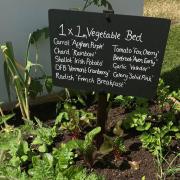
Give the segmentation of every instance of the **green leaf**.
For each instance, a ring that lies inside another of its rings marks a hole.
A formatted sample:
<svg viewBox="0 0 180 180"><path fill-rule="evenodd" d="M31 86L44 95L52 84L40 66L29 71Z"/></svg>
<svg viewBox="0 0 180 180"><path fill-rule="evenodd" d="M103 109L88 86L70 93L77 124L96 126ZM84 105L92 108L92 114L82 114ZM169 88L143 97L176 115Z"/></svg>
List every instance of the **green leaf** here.
<svg viewBox="0 0 180 180"><path fill-rule="evenodd" d="M21 159L24 163L25 162L28 160L28 156L27 155L23 155L22 157L21 155Z"/></svg>
<svg viewBox="0 0 180 180"><path fill-rule="evenodd" d="M111 152L112 150L113 152L113 145L114 139L113 138L108 136L104 134L104 141L99 150L100 153L103 154L107 154Z"/></svg>
<svg viewBox="0 0 180 180"><path fill-rule="evenodd" d="M91 131L90 132L86 134L84 144L84 148L85 152L91 145L92 147L93 141L95 136L101 132L101 127L97 127Z"/></svg>
<svg viewBox="0 0 180 180"><path fill-rule="evenodd" d="M38 157L40 156L35 156L32 158L32 162L33 168L28 170L29 175L32 176L32 180L55 180L55 174L53 165L54 163L54 159L51 154L46 153L45 155L44 153L42 158Z"/></svg>
<svg viewBox="0 0 180 180"><path fill-rule="evenodd" d="M122 136L124 132L124 131L121 127L122 123L122 119L119 119L116 124L113 130L113 133L117 136Z"/></svg>
<svg viewBox="0 0 180 180"><path fill-rule="evenodd" d="M136 130L138 130L142 131L144 128L144 130L149 129L151 124L146 122L146 120L148 116L148 109L143 107L137 107L136 110L130 113L129 113L127 117L123 123L123 126L127 129L132 128L136 128Z"/></svg>
<svg viewBox="0 0 180 180"><path fill-rule="evenodd" d="M79 102L84 106L86 106L86 103L80 95L77 95L78 99Z"/></svg>
<svg viewBox="0 0 180 180"><path fill-rule="evenodd" d="M138 131L146 131L150 129L151 125L151 124L152 123L148 122L146 123L142 126L137 126L136 129Z"/></svg>
<svg viewBox="0 0 180 180"><path fill-rule="evenodd" d="M19 69L18 64L14 57L13 48L12 43L10 42L6 42L6 44L1 46L1 49L3 53L4 57L4 62L6 65L7 71L4 72L9 74L5 74L5 75L10 77L7 79L11 80L7 82L9 83L10 82L13 86L15 90L19 102L20 108L23 118L28 119L30 118L29 112L29 108L28 99L26 91L28 89L27 84L22 75L22 73Z"/></svg>
<svg viewBox="0 0 180 180"><path fill-rule="evenodd" d="M144 175L141 179L141 180L145 180L146 179Z"/></svg>
<svg viewBox="0 0 180 180"><path fill-rule="evenodd" d="M98 175L95 173L88 173L88 171L84 168L80 166L72 166L70 167L61 173L61 176L59 176L63 179L59 179L59 180L63 180L64 177L65 179L66 180L66 177L68 180L72 180L70 179L75 180L104 180L104 178L103 177Z"/></svg>
<svg viewBox="0 0 180 180"><path fill-rule="evenodd" d="M11 90L10 85L11 83L10 82L12 81L10 75L8 74L10 74L7 63L4 63L4 71L5 83L8 96L9 102L11 102Z"/></svg>
<svg viewBox="0 0 180 180"><path fill-rule="evenodd" d="M116 137L113 143L113 145L116 149L117 147L117 149L120 153L125 152L126 152L126 148L124 144L124 139L123 141L122 137Z"/></svg>
<svg viewBox="0 0 180 180"><path fill-rule="evenodd" d="M53 88L53 85L52 78L48 77L45 79L45 86L48 93L51 93Z"/></svg>
<svg viewBox="0 0 180 180"><path fill-rule="evenodd" d="M55 150L54 152L54 156L57 160L58 161L57 164L56 168L60 170L63 170L69 167L73 162L73 160L75 156L71 149L69 149L65 147L63 148L62 146L62 149Z"/></svg>
<svg viewBox="0 0 180 180"><path fill-rule="evenodd" d="M180 139L180 133L176 133L175 135L177 139Z"/></svg>
<svg viewBox="0 0 180 180"><path fill-rule="evenodd" d="M46 40L49 36L49 31L48 27L45 27L41 29L38 29L32 33L31 40L30 39L31 44L34 44L38 42L43 35Z"/></svg>
<svg viewBox="0 0 180 180"><path fill-rule="evenodd" d="M68 113L66 112L62 112L56 117L55 124L56 125L57 125L62 122L62 121L64 117L67 121L68 117Z"/></svg>
<svg viewBox="0 0 180 180"><path fill-rule="evenodd" d="M43 145L39 146L38 150L40 150L38 151L43 153L47 151L47 147L44 143Z"/></svg>
<svg viewBox="0 0 180 180"><path fill-rule="evenodd" d="M3 180L30 180L26 173L26 172L20 170L22 169L18 166L13 166L7 163L7 162L3 164L1 164L0 169L0 179Z"/></svg>
<svg viewBox="0 0 180 180"><path fill-rule="evenodd" d="M11 119L12 119L13 116L14 118L15 114L7 114L9 115L0 116L0 125Z"/></svg>
<svg viewBox="0 0 180 180"><path fill-rule="evenodd" d="M180 129L180 128L176 127L177 126L172 126L171 129L171 131L176 132L178 132Z"/></svg>
<svg viewBox="0 0 180 180"><path fill-rule="evenodd" d="M41 80L39 80L32 78L31 81L29 88L29 93L30 97L31 97L35 98L37 95L42 93L43 91L43 86L40 81Z"/></svg>
<svg viewBox="0 0 180 180"><path fill-rule="evenodd" d="M58 174L56 178L56 180L70 180L62 174L64 173L62 172L58 172Z"/></svg>

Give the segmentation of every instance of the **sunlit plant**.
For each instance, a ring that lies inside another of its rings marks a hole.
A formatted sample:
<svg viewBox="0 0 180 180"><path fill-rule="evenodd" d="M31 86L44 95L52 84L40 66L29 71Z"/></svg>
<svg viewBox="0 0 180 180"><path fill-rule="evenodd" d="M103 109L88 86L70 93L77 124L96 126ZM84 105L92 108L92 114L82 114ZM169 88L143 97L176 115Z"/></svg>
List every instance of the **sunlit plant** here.
<svg viewBox="0 0 180 180"><path fill-rule="evenodd" d="M30 87L31 85L32 78L30 74L32 67L38 67L42 70L42 66L39 64L30 62L29 51L30 49L32 36L30 34L27 47L25 59L25 66L21 65L16 59L14 55L13 46L11 42L7 42L3 45L0 46L1 49L4 56L4 71L7 89L8 94L10 100L11 94L11 88L13 87L15 90L20 108L22 115L23 119L26 120L30 120L29 100Z"/></svg>
<svg viewBox="0 0 180 180"><path fill-rule="evenodd" d="M109 1L107 0L84 0L85 2L85 3L82 9L84 12L89 6L94 5L95 5L99 7L100 6L108 7L108 9L112 9L112 7Z"/></svg>

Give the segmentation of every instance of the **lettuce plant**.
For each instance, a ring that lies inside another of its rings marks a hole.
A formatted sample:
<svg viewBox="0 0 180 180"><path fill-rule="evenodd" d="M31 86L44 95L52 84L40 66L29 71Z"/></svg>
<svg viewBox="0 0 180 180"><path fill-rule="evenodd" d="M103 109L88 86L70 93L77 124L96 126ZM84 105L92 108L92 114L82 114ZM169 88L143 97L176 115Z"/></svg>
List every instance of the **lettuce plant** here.
<svg viewBox="0 0 180 180"><path fill-rule="evenodd" d="M95 137L99 132L100 134L101 128L99 127L97 127L85 135L85 139L83 140L78 139L69 141L65 144L61 144L61 146L60 148L55 150L54 153L55 158L56 156L57 162L57 169L65 169L74 163L74 157L75 159L78 155L78 150L81 156L82 155L84 159L84 160L88 165L92 166L94 161L94 156L93 156L96 149L96 148L93 142ZM76 151L76 153L73 152Z"/></svg>
<svg viewBox="0 0 180 180"><path fill-rule="evenodd" d="M136 128L137 131L144 131L148 130L151 126L151 122L147 122L148 118L148 112L147 108L141 107L137 107L135 111L133 111L130 113L128 115L123 124L126 129L132 128Z"/></svg>

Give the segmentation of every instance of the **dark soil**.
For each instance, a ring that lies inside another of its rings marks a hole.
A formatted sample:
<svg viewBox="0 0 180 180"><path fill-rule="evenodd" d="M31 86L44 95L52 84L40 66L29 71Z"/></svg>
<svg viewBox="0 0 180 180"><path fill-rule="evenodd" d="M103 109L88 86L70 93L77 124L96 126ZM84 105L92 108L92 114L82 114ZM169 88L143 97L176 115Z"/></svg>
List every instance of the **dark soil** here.
<svg viewBox="0 0 180 180"><path fill-rule="evenodd" d="M124 156L125 159L120 162L120 165L119 163L114 161L113 157L106 159L107 166L103 168L101 167L97 168L96 171L103 175L108 179L106 180L140 180L144 175L146 178L146 180L155 180L156 172L156 170L152 155L147 151L143 149L141 149L141 145L137 138L135 138L137 137L125 140L125 144L127 149L127 153ZM138 170L136 170L132 169L128 162L128 160L131 161L135 161L140 163L140 166Z"/></svg>
<svg viewBox="0 0 180 180"><path fill-rule="evenodd" d="M100 165L96 166L95 171L99 173L100 174L105 176L107 180L141 180L144 175L146 180L156 180L157 174L157 170L155 162L153 157L149 152L142 148L141 149L141 144L137 137L132 137L125 140L125 145L127 149L127 152L122 156L122 160L119 160L119 162L115 161L113 156L106 157L105 160L105 164ZM139 165L139 169L135 170L129 165L128 161L134 161L140 163ZM179 180L180 178L180 174L176 174L176 176L172 176L164 178L167 180ZM172 152L171 152L168 158L168 160L170 163L175 156ZM176 164L180 164L180 159L178 159L173 163ZM177 146L177 145L178 144L174 145Z"/></svg>
<svg viewBox="0 0 180 180"><path fill-rule="evenodd" d="M156 180L157 178L157 169L156 164L154 158L151 154L151 153L141 147L141 142L139 141L137 132L133 131L128 131L127 135L125 131L123 134L123 138L126 140L124 141L126 148L127 152L123 154L121 159L120 159L118 163L115 159L113 154L110 155L104 158L104 162L96 164L95 168L94 170L105 177L108 180L141 180L143 176L144 176L146 180ZM106 126L106 130L107 132L111 132L113 128L116 124L118 121L122 121L126 118L127 113L124 108L120 107L116 107L114 108L109 110L107 123ZM170 163L175 156L176 155L172 152L180 152L180 143L176 141L174 141L171 145L169 150L170 152L167 158ZM135 170L129 165L128 161L134 161L139 163L139 169ZM164 179L171 180L179 180L180 178L180 174L176 174L176 176L173 176L167 177ZM96 105L89 108L88 111L92 112L96 114L98 113L96 111L97 107ZM176 158L178 159L174 162L174 165L180 164L180 158ZM168 165L164 165L165 168Z"/></svg>
<svg viewBox="0 0 180 180"><path fill-rule="evenodd" d="M112 154L107 157L105 157L106 161L105 162L101 164L97 164L95 170L100 174L105 176L107 180L141 180L142 177L145 176L147 180L155 180L156 172L155 164L152 155L147 151L141 148L141 144L137 137L137 134L133 132L130 132L130 134L123 135L125 140L124 142L126 147L127 152L121 156L123 157L119 161L115 161L113 154ZM122 121L126 116L125 110L124 109L120 107L115 107L117 108L110 109L106 126L106 130L110 132L117 122L118 121ZM128 161L135 161L140 163L139 169L137 170L133 170L129 164ZM96 106L94 106L88 109L88 110L96 113Z"/></svg>

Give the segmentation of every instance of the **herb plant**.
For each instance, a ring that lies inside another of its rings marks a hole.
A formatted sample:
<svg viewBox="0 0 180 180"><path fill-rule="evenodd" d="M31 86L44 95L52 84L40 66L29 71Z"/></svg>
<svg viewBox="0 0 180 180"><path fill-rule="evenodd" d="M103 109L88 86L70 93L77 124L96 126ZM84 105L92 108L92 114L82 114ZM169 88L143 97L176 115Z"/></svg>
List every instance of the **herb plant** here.
<svg viewBox="0 0 180 180"><path fill-rule="evenodd" d="M179 130L179 128L175 126L173 126L173 122L168 122L167 125L165 125L162 127L161 128L157 127L152 128L149 132L144 132L140 137L141 142L143 147L146 148L156 157L158 170L159 174L159 176L162 180L164 173L163 175L163 171L162 164L164 160L165 150L166 148L170 143L172 139L172 135L169 133L174 132L178 132Z"/></svg>
<svg viewBox="0 0 180 180"><path fill-rule="evenodd" d="M55 126L51 128L52 127L43 127L43 125L41 121L36 118L35 118L38 125L38 128L36 130L36 136L32 143L32 147L33 145L37 145L38 147L39 152L47 152L47 148L52 144L54 139L57 135L56 128Z"/></svg>

